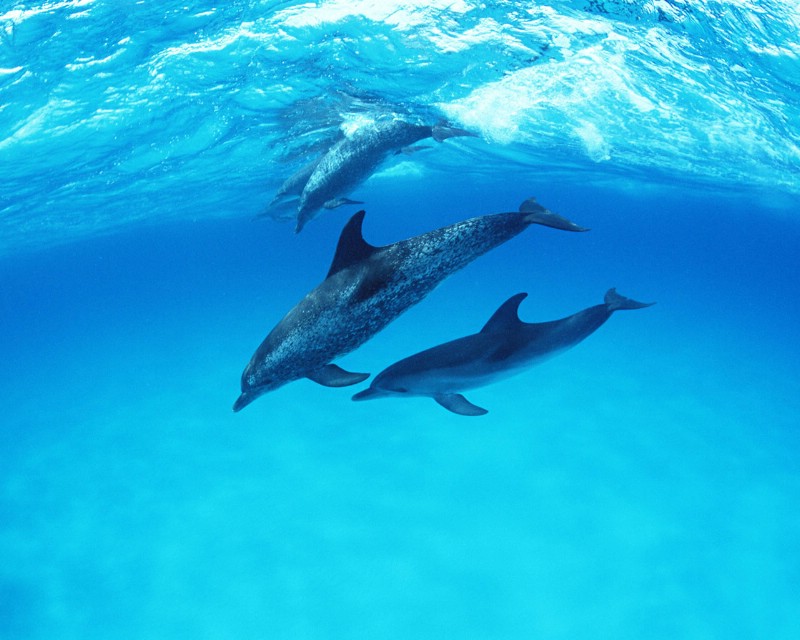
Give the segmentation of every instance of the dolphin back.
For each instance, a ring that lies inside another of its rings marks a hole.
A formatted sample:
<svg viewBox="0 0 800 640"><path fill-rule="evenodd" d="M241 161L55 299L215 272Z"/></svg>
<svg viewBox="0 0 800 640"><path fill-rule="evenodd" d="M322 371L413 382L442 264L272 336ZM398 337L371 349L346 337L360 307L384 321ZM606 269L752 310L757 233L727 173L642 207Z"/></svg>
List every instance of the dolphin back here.
<svg viewBox="0 0 800 640"><path fill-rule="evenodd" d="M604 301L609 311L642 309L651 306L656 303L643 303L623 296L617 293L616 288L611 288L605 295Z"/></svg>

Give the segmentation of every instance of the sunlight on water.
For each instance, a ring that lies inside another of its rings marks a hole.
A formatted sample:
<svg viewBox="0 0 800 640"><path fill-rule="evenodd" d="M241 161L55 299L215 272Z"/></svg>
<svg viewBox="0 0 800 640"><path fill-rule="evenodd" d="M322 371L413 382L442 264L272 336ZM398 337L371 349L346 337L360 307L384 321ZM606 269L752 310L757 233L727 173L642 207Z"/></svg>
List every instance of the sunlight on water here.
<svg viewBox="0 0 800 640"><path fill-rule="evenodd" d="M104 2L56 3L8 11L0 17L3 36L0 65L4 72L1 153L6 169L0 240L5 248L45 244L154 216L140 205L125 208L91 198L114 184L120 197L136 200L142 191L163 195L153 204L177 216L256 215L286 172L283 162L294 154L306 155L307 135L392 111L432 122L444 116L482 135L490 161L499 164L519 144L529 145L530 163L541 173L578 165L590 172L605 165L632 171L657 171L682 181L717 182L797 193L800 141L791 123L799 118L794 61L800 53L796 8L790 3L678 3L650 2L639 4L609 2L510 7L467 3L267 3L247 7L167 6L157 10L137 3L121 18ZM213 175L219 200L235 202L246 189L254 206L225 213L208 189L195 189L192 206L174 189L203 175ZM89 226L73 215L88 200L95 210ZM219 157L235 158L220 177ZM22 211L14 192L25 193L29 205ZM424 164L437 166L435 153Z"/></svg>

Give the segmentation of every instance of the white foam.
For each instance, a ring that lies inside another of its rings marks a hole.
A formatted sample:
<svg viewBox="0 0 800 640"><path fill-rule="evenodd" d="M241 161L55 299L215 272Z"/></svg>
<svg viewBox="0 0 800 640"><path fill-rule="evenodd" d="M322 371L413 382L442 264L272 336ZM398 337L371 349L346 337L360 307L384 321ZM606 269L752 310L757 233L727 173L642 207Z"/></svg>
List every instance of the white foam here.
<svg viewBox="0 0 800 640"><path fill-rule="evenodd" d="M583 122L573 129L575 134L579 137L589 158L596 162L610 160L611 156L611 146L595 124L591 122Z"/></svg>
<svg viewBox="0 0 800 640"><path fill-rule="evenodd" d="M40 14L53 12L62 9L72 9L89 6L95 2L95 0L65 0L61 2L47 2L38 7L27 9L12 9L3 14L0 14L0 22L9 22L19 24L30 18Z"/></svg>
<svg viewBox="0 0 800 640"><path fill-rule="evenodd" d="M405 0L401 1L385 0L378 2L371 0L334 0L319 4L304 4L279 12L275 17L286 27L317 27L327 24L334 24L353 17L362 17L372 21L384 23L406 30L430 23L431 12L446 11L458 14L467 13L475 8L463 0Z"/></svg>

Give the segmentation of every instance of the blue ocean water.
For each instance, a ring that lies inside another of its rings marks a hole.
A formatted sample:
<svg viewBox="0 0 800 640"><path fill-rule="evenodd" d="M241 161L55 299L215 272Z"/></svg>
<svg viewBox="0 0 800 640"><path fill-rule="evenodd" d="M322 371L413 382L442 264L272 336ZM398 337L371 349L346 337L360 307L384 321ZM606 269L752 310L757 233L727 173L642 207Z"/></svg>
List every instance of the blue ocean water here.
<svg viewBox="0 0 800 640"><path fill-rule="evenodd" d="M449 0L191 3L67 0L2 4L0 19L0 638L773 638L800 638L800 467L800 347L798 343L800 244L800 10L792 0L485 2ZM341 228L355 207L323 212L297 236L266 207L284 179L336 139L387 115L428 123L444 118L477 134L393 158L351 195L366 203L365 239L383 245L476 215L513 210L529 195L592 231L574 235L537 226L472 263L339 364L350 370L376 373L402 356L478 330L502 301L521 290L530 293L519 311L526 322L553 320L600 302L608 287L657 306L618 314L578 347L524 374L466 394L490 413L480 418L457 417L426 398L352 403L353 391L295 381L233 414L241 371L268 330L327 273Z"/></svg>

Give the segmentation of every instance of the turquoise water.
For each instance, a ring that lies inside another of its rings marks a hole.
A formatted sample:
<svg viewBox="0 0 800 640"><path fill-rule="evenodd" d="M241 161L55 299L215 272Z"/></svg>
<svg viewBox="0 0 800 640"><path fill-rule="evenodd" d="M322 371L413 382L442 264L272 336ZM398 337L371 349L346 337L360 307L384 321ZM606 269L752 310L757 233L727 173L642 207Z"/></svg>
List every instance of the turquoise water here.
<svg viewBox="0 0 800 640"><path fill-rule="evenodd" d="M560 3L378 2L119 3L84 1L4 4L0 11L0 511L0 638L794 638L800 636L800 526L798 297L800 173L800 12L791 2L564 2ZM443 117L478 134L394 158L352 195L366 204L365 239L383 245L476 215L513 210L529 195L592 231L575 235L536 226L472 263L339 364L350 370L375 372L414 352L478 330L502 301L523 290L522 320L548 321L599 303L608 287L657 306L618 314L578 347L519 376L466 394L490 413L480 418L457 417L425 398L352 403L355 387L332 390L302 379L233 414L241 371L268 330L327 273L339 233L354 206L324 212L300 233L262 214L283 180L332 140L389 113L431 123Z"/></svg>

